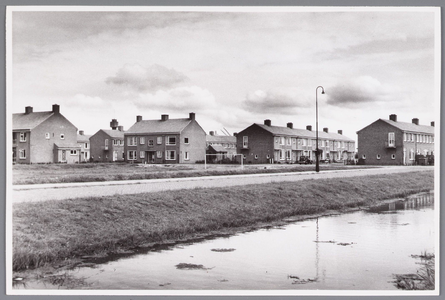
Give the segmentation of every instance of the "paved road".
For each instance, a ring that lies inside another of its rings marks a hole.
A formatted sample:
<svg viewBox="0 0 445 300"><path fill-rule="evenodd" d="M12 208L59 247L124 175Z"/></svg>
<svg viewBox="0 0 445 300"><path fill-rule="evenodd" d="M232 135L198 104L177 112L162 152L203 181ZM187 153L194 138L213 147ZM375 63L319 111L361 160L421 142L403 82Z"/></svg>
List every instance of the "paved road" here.
<svg viewBox="0 0 445 300"><path fill-rule="evenodd" d="M417 166L413 167L405 166L398 166L396 167L386 167L371 169L359 169L328 171L322 171L316 174L314 171L294 173L240 175L199 177L189 178L161 179L99 182L81 183L43 184L35 185L14 185L11 193L13 203L22 202L30 202L50 200L58 200L78 198L98 196L109 196L117 194L132 194L182 189L190 189L204 187L222 187L253 184L262 184L274 182L295 181L310 179L343 178L370 175L374 175L394 173L404 173L416 171L422 171L433 170L433 167L425 166Z"/></svg>

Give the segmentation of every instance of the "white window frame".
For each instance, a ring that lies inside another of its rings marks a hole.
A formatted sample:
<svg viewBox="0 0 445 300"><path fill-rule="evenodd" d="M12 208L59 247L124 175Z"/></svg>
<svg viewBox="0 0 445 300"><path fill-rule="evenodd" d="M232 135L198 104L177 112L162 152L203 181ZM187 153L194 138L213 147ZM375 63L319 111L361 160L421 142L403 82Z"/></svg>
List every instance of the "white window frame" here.
<svg viewBox="0 0 445 300"><path fill-rule="evenodd" d="M45 139L50 139L50 133L48 132L46 133L45 134Z"/></svg>
<svg viewBox="0 0 445 300"><path fill-rule="evenodd" d="M167 136L166 139L166 145L176 145L176 137L174 136ZM171 143L170 139L174 139L174 143Z"/></svg>
<svg viewBox="0 0 445 300"><path fill-rule="evenodd" d="M302 141L302 146L306 146L307 144L307 140L305 139L300 140Z"/></svg>
<svg viewBox="0 0 445 300"><path fill-rule="evenodd" d="M280 145L285 145L285 137L280 137Z"/></svg>
<svg viewBox="0 0 445 300"><path fill-rule="evenodd" d="M280 149L280 160L285 160L286 154L284 149Z"/></svg>
<svg viewBox="0 0 445 300"><path fill-rule="evenodd" d="M127 140L128 146L136 146L137 144L137 137L133 136L134 137L128 137Z"/></svg>
<svg viewBox="0 0 445 300"><path fill-rule="evenodd" d="M139 156L141 158L145 158L145 151L140 151Z"/></svg>
<svg viewBox="0 0 445 300"><path fill-rule="evenodd" d="M20 132L20 136L19 141L22 142L26 142L27 140L27 136L26 132Z"/></svg>
<svg viewBox="0 0 445 300"><path fill-rule="evenodd" d="M395 146L395 133L393 132L388 132L388 146L390 147Z"/></svg>
<svg viewBox="0 0 445 300"><path fill-rule="evenodd" d="M19 152L19 159L26 159L26 150L24 149L20 149Z"/></svg>
<svg viewBox="0 0 445 300"><path fill-rule="evenodd" d="M88 149L89 147L89 146L88 142L85 142L84 145L84 149Z"/></svg>
<svg viewBox="0 0 445 300"><path fill-rule="evenodd" d="M145 144L145 137L140 137L139 139L139 143L142 145Z"/></svg>
<svg viewBox="0 0 445 300"><path fill-rule="evenodd" d="M243 148L248 148L248 136L243 136Z"/></svg>
<svg viewBox="0 0 445 300"><path fill-rule="evenodd" d="M414 160L415 158L414 149L410 149L409 158L409 160Z"/></svg>
<svg viewBox="0 0 445 300"><path fill-rule="evenodd" d="M377 154L376 157L377 160L380 160L381 159L381 155L379 154Z"/></svg>
<svg viewBox="0 0 445 300"><path fill-rule="evenodd" d="M291 142L291 138L289 137L286 138L286 143L288 146L292 144Z"/></svg>
<svg viewBox="0 0 445 300"><path fill-rule="evenodd" d="M108 148L109 144L109 140L107 139L105 139L105 147Z"/></svg>
<svg viewBox="0 0 445 300"><path fill-rule="evenodd" d="M162 151L160 150L158 150L156 156L157 154L157 158L162 158Z"/></svg>
<svg viewBox="0 0 445 300"><path fill-rule="evenodd" d="M158 145L162 145L162 142L163 138L164 137L161 136L157 137L157 143Z"/></svg>
<svg viewBox="0 0 445 300"><path fill-rule="evenodd" d="M119 144L119 140L113 139L113 144L114 146L118 146Z"/></svg>
<svg viewBox="0 0 445 300"><path fill-rule="evenodd" d="M396 155L394 154L392 154L391 157L392 160L395 160L396 159Z"/></svg>
<svg viewBox="0 0 445 300"><path fill-rule="evenodd" d="M290 150L286 150L286 160L291 160L292 158L292 151Z"/></svg>
<svg viewBox="0 0 445 300"><path fill-rule="evenodd" d="M188 151L184 151L184 160L188 160L186 161L190 160L189 152Z"/></svg>
<svg viewBox="0 0 445 300"><path fill-rule="evenodd" d="M71 149L73 150L70 150L70 155L74 155L72 156L77 155L78 155L77 150L73 149L75 150Z"/></svg>
<svg viewBox="0 0 445 300"><path fill-rule="evenodd" d="M149 147L153 147L154 145L154 140L152 139L148 139L148 145Z"/></svg>
<svg viewBox="0 0 445 300"><path fill-rule="evenodd" d="M127 160L135 160L137 159L136 155L137 156L136 150L128 150L127 153Z"/></svg>
<svg viewBox="0 0 445 300"><path fill-rule="evenodd" d="M176 160L176 150L166 150L165 153L165 159L168 160ZM173 157L175 158L171 158L169 154L173 154Z"/></svg>

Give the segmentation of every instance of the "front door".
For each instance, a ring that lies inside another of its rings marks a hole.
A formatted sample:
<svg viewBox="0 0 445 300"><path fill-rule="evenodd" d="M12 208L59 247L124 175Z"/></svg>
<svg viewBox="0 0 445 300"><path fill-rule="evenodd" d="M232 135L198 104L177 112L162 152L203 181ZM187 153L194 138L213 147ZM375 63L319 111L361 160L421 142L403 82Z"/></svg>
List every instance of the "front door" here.
<svg viewBox="0 0 445 300"><path fill-rule="evenodd" d="M66 150L62 150L61 159L62 162L65 162L66 160Z"/></svg>
<svg viewBox="0 0 445 300"><path fill-rule="evenodd" d="M113 161L117 161L118 152L117 151L113 151Z"/></svg>

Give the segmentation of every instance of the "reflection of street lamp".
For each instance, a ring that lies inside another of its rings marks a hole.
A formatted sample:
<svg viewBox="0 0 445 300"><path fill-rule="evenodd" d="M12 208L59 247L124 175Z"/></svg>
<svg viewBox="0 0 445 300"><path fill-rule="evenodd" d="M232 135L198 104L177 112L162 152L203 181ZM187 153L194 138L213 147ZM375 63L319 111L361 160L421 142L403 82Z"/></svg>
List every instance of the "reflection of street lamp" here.
<svg viewBox="0 0 445 300"><path fill-rule="evenodd" d="M324 89L322 86L318 86L316 89L316 172L319 172L319 148L318 137L318 97L318 88L321 88L322 90L322 94L325 94Z"/></svg>

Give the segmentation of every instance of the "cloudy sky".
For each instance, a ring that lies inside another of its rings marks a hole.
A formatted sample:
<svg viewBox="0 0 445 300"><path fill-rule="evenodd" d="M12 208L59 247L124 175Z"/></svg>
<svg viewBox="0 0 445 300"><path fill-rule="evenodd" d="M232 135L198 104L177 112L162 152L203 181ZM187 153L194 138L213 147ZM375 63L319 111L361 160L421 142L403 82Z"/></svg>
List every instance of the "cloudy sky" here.
<svg viewBox="0 0 445 300"><path fill-rule="evenodd" d="M24 112L24 106L33 106L35 111L50 110L53 103L60 104L62 113L79 129L91 134L102 128L109 128L110 119L115 118L127 129L134 124L137 115L142 115L144 119L159 119L161 114L169 114L171 118L188 117L188 112L195 112L198 121L205 131L226 129L231 133L240 131L253 123L262 123L264 119L271 119L273 125L286 126L286 122L293 122L295 128L315 127L315 92L317 86L323 86L327 94L319 96L319 128L328 127L330 131L343 130L344 135L356 139L356 132L379 118L388 118L389 114L396 113L400 121L411 122L411 118L419 118L421 124L427 125L437 118L435 107L439 86L435 84L435 64L440 63L434 49L441 40L436 40L435 13L430 10L368 11L346 9L342 11L271 11L262 12L197 11L12 11L12 40L9 44L12 56L11 98L8 99L10 112Z"/></svg>

